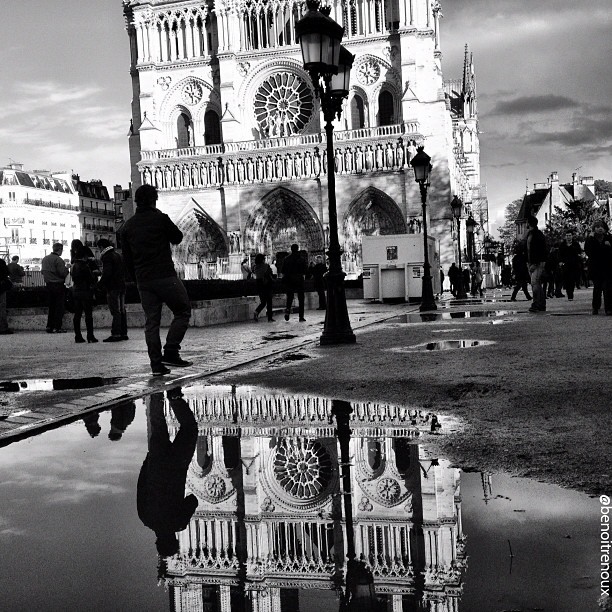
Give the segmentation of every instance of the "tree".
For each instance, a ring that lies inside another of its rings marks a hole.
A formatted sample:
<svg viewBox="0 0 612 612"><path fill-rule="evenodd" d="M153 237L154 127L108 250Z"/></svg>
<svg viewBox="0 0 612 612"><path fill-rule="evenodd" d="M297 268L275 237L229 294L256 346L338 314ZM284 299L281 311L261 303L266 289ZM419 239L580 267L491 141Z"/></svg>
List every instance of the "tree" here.
<svg viewBox="0 0 612 612"><path fill-rule="evenodd" d="M513 246L516 240L516 220L519 214L523 199L521 198L515 200L508 205L505 210L505 223L497 229L501 240L504 244L506 253L508 254L513 252Z"/></svg>
<svg viewBox="0 0 612 612"><path fill-rule="evenodd" d="M563 208L556 206L554 211L544 230L545 235L551 244L559 242L563 239L566 232L571 230L581 242L588 236L595 221L603 220L608 224L611 222L606 211L597 207L594 201L577 200L569 203Z"/></svg>
<svg viewBox="0 0 612 612"><path fill-rule="evenodd" d="M612 182L604 180L599 179L594 181L595 193L596 196L599 197L612 193Z"/></svg>

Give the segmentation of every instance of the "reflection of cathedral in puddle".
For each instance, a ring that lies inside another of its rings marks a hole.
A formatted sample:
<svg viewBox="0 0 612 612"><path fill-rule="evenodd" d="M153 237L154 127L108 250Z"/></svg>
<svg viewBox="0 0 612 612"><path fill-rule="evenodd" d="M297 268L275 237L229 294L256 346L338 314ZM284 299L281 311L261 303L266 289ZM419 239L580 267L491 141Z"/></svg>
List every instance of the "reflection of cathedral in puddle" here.
<svg viewBox="0 0 612 612"><path fill-rule="evenodd" d="M179 534L180 553L168 561L165 578L170 587L173 610L243 610L279 612L304 610L302 598L323 602L304 589L337 590L343 585L347 540L339 462L339 449L331 417L331 401L320 398L266 394L248 388L204 387L186 396L199 424L199 442L188 474L187 489L199 498L199 506L187 529ZM442 612L457 610L464 564L464 538L461 527L459 472L442 460L432 459L414 440L420 427L428 426L425 417L400 407L374 404L353 404L350 445L355 553L371 567L377 595L388 611L424 610ZM178 426L167 411L172 429Z"/></svg>

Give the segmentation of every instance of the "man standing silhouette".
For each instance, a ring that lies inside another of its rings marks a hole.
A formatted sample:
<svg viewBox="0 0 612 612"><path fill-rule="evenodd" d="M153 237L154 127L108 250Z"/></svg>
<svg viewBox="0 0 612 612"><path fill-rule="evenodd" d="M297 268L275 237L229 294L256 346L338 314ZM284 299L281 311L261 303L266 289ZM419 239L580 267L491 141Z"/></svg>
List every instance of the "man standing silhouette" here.
<svg viewBox="0 0 612 612"><path fill-rule="evenodd" d="M188 468L196 448L198 433L197 422L187 403L183 398L181 388L167 391L168 402L180 425L179 430L171 443L164 408L163 392L150 395L149 406L150 434L149 450L141 469L137 486L137 506L138 516L144 524L156 533L156 545L158 553L164 557L176 554L180 548L175 533L186 528L198 505L198 501L195 495L191 494L185 497L185 488Z"/></svg>

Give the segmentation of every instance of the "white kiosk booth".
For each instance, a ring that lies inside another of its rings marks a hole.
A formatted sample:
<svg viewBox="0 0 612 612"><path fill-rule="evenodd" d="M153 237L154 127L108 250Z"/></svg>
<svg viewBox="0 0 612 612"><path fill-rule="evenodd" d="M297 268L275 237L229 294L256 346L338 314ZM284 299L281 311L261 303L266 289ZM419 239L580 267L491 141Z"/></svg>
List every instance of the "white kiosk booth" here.
<svg viewBox="0 0 612 612"><path fill-rule="evenodd" d="M363 283L364 299L374 299L378 300L403 298L405 301L418 300L422 297L422 282L424 261L423 248L423 234L397 234L378 236L362 236ZM432 284L434 294L440 294L440 265L439 244L435 238L428 236L428 255L431 268Z"/></svg>

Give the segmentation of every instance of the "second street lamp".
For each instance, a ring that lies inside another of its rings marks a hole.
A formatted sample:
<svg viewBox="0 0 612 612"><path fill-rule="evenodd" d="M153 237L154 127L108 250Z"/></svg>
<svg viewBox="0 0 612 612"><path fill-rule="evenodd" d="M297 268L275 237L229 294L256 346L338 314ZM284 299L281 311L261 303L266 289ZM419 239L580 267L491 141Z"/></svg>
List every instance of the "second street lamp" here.
<svg viewBox="0 0 612 612"><path fill-rule="evenodd" d="M457 232L458 254L459 269L460 275L459 280L459 284L456 295L457 299L467 299L467 295L463 278L461 242L461 237L460 232L462 208L463 204L460 198L455 195L451 203L452 212L457 224Z"/></svg>
<svg viewBox="0 0 612 612"><path fill-rule="evenodd" d="M426 213L427 191L430 181L429 179L432 168L431 159L424 151L424 147L420 145L417 149L417 153L410 162L414 170L415 180L419 185L422 205L423 230L424 242L424 271L422 285L422 297L420 311L437 310L432 286L431 267L429 262L428 247L427 220Z"/></svg>
<svg viewBox="0 0 612 612"><path fill-rule="evenodd" d="M339 244L335 186L335 164L333 152L333 122L335 117L341 117L343 100L348 96L349 78L354 56L340 44L344 29L329 17L329 6L319 10L319 2L315 0L308 0L307 4L309 11L296 23L296 37L300 42L305 69L310 75L316 95L320 98L324 118L327 144L327 166L329 225L329 272L325 275L327 290L327 303L324 327L320 340L321 345L349 344L357 342L351 327L347 307L341 258L342 252Z"/></svg>

